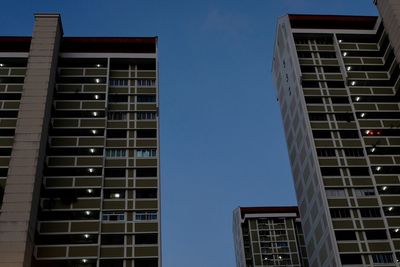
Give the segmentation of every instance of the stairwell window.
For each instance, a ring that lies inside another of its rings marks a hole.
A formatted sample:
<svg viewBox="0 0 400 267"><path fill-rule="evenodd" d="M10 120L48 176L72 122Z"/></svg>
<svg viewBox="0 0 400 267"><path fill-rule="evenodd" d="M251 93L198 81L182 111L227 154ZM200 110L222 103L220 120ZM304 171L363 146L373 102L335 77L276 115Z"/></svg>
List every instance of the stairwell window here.
<svg viewBox="0 0 400 267"><path fill-rule="evenodd" d="M140 221L152 221L157 220L157 212L136 212L135 216L135 220Z"/></svg>
<svg viewBox="0 0 400 267"><path fill-rule="evenodd" d="M127 118L127 113L125 112L108 112L108 115L107 113L108 120L126 120Z"/></svg>
<svg viewBox="0 0 400 267"><path fill-rule="evenodd" d="M126 157L126 149L106 149L106 157L109 158L117 158Z"/></svg>
<svg viewBox="0 0 400 267"><path fill-rule="evenodd" d="M137 85L140 86L155 86L155 80L149 79L138 79L137 81Z"/></svg>
<svg viewBox="0 0 400 267"><path fill-rule="evenodd" d="M125 220L125 216L124 212L103 212L102 216L102 220L105 221L123 221Z"/></svg>
<svg viewBox="0 0 400 267"><path fill-rule="evenodd" d="M112 86L127 86L128 84L128 80L124 79L110 79L109 81L109 85Z"/></svg>
<svg viewBox="0 0 400 267"><path fill-rule="evenodd" d="M136 150L136 156L139 157L156 157L156 149L138 149L140 150Z"/></svg>
<svg viewBox="0 0 400 267"><path fill-rule="evenodd" d="M137 115L137 120L152 120L156 119L156 113L154 112L138 112Z"/></svg>

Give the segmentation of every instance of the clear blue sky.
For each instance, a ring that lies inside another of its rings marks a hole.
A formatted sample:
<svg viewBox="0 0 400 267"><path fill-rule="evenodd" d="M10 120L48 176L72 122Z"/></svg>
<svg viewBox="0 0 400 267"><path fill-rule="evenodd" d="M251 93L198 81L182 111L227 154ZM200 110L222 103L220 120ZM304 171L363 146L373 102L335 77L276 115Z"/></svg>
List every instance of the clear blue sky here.
<svg viewBox="0 0 400 267"><path fill-rule="evenodd" d="M34 12L61 12L65 36L159 36L160 83L161 97L161 152L163 267L230 267L235 265L231 230L232 210L238 206L291 205L296 204L280 115L271 76L271 63L276 21L278 17L287 13L305 13L377 15L371 0L166 0L11 0L3 2L0 12L0 35L31 35Z"/></svg>

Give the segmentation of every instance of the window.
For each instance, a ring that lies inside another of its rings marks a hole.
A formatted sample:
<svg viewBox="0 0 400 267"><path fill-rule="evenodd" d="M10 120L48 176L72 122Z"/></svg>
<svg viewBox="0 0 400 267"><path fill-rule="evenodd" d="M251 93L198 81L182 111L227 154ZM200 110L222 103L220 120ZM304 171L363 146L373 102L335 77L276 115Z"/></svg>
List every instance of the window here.
<svg viewBox="0 0 400 267"><path fill-rule="evenodd" d="M349 103L349 101L348 97L331 97L331 100L333 104L338 104Z"/></svg>
<svg viewBox="0 0 400 267"><path fill-rule="evenodd" d="M104 190L104 198L107 199L124 199L125 197L125 190Z"/></svg>
<svg viewBox="0 0 400 267"><path fill-rule="evenodd" d="M155 189L137 189L136 192L136 198L157 198L157 190Z"/></svg>
<svg viewBox="0 0 400 267"><path fill-rule="evenodd" d="M382 240L387 239L386 231L384 230L368 230L364 232L366 233L367 240Z"/></svg>
<svg viewBox="0 0 400 267"><path fill-rule="evenodd" d="M373 254L371 255L374 263L393 263L393 259L392 254L386 253L376 253L378 254Z"/></svg>
<svg viewBox="0 0 400 267"><path fill-rule="evenodd" d="M102 235L101 238L101 245L120 245L124 244L124 235L110 234L106 234L108 235Z"/></svg>
<svg viewBox="0 0 400 267"><path fill-rule="evenodd" d="M326 195L329 197L344 197L346 196L345 191L344 189L326 189L325 192L326 190Z"/></svg>
<svg viewBox="0 0 400 267"><path fill-rule="evenodd" d="M321 157L334 157L336 156L335 149L327 148L317 148L317 155Z"/></svg>
<svg viewBox="0 0 400 267"><path fill-rule="evenodd" d="M137 130L137 138L153 138L157 137L157 131L155 130Z"/></svg>
<svg viewBox="0 0 400 267"><path fill-rule="evenodd" d="M348 131L339 131L339 134L342 139L355 139L359 138L358 131L346 130Z"/></svg>
<svg viewBox="0 0 400 267"><path fill-rule="evenodd" d="M109 95L108 98L108 102L113 103L129 102L128 101L128 96L126 95Z"/></svg>
<svg viewBox="0 0 400 267"><path fill-rule="evenodd" d="M355 188L354 191L356 196L360 197L367 196L374 196L375 194L375 192L373 188Z"/></svg>
<svg viewBox="0 0 400 267"><path fill-rule="evenodd" d="M317 104L321 103L322 105L323 101L321 97L314 97L308 96L304 98L306 99L305 100L307 104Z"/></svg>
<svg viewBox="0 0 400 267"><path fill-rule="evenodd" d="M341 241L342 240L357 240L357 239L356 235L354 231L335 231L335 233L336 239Z"/></svg>
<svg viewBox="0 0 400 267"><path fill-rule="evenodd" d="M339 176L341 175L340 168L330 167L323 167L322 166L321 171L322 176Z"/></svg>
<svg viewBox="0 0 400 267"><path fill-rule="evenodd" d="M109 85L112 86L127 86L128 84L128 80L126 79L110 79L109 81Z"/></svg>
<svg viewBox="0 0 400 267"><path fill-rule="evenodd" d="M326 114L322 113L308 113L310 121L327 121L327 117Z"/></svg>
<svg viewBox="0 0 400 267"><path fill-rule="evenodd" d="M349 169L348 167L351 176L365 176L369 175L369 169L366 167L350 167Z"/></svg>
<svg viewBox="0 0 400 267"><path fill-rule="evenodd" d="M149 79L138 79L137 81L137 85L140 86L154 86L156 85L155 80Z"/></svg>
<svg viewBox="0 0 400 267"><path fill-rule="evenodd" d="M362 217L366 218L371 217L381 217L380 209L378 208L364 208L360 209L361 218Z"/></svg>
<svg viewBox="0 0 400 267"><path fill-rule="evenodd" d="M350 210L346 209L330 209L331 217L334 218L349 218L351 217L350 212Z"/></svg>
<svg viewBox="0 0 400 267"><path fill-rule="evenodd" d="M127 132L126 130L112 130L108 129L107 132L107 138L126 138Z"/></svg>
<svg viewBox="0 0 400 267"><path fill-rule="evenodd" d="M139 157L156 157L156 149L138 149L140 150L136 150L136 156Z"/></svg>
<svg viewBox="0 0 400 267"><path fill-rule="evenodd" d="M126 169L122 168L107 168L104 170L104 174L105 178L112 177L125 177L126 171Z"/></svg>
<svg viewBox="0 0 400 267"><path fill-rule="evenodd" d="M143 258L137 258L139 259L134 259L134 266L147 267L155 267L159 266L158 263L158 259L156 258L149 259Z"/></svg>
<svg viewBox="0 0 400 267"><path fill-rule="evenodd" d="M349 122L354 121L354 116L350 113L336 113L335 115L335 119L338 121L345 121Z"/></svg>
<svg viewBox="0 0 400 267"><path fill-rule="evenodd" d="M156 102L156 96L154 95L138 95L137 98L137 102Z"/></svg>
<svg viewBox="0 0 400 267"><path fill-rule="evenodd" d="M125 157L126 157L126 149L106 149L106 157L108 158Z"/></svg>
<svg viewBox="0 0 400 267"><path fill-rule="evenodd" d="M100 259L100 267L123 267L123 260L107 259Z"/></svg>
<svg viewBox="0 0 400 267"><path fill-rule="evenodd" d="M138 112L137 115L137 119L140 120L152 120L156 119L156 113L154 112Z"/></svg>
<svg viewBox="0 0 400 267"><path fill-rule="evenodd" d="M108 120L126 120L127 118L127 113L125 112L108 112L107 116Z"/></svg>
<svg viewBox="0 0 400 267"><path fill-rule="evenodd" d="M340 254L340 257L342 265L347 264L362 264L362 260L361 255L357 254Z"/></svg>
<svg viewBox="0 0 400 267"><path fill-rule="evenodd" d="M263 231L259 231L259 235L265 236L269 236L270 234L270 232L265 230L261 230Z"/></svg>
<svg viewBox="0 0 400 267"><path fill-rule="evenodd" d="M344 152L347 157L360 157L364 156L364 153L362 148L343 148Z"/></svg>
<svg viewBox="0 0 400 267"><path fill-rule="evenodd" d="M105 221L123 221L125 220L125 216L124 212L103 212L102 216L102 220Z"/></svg>
<svg viewBox="0 0 400 267"><path fill-rule="evenodd" d="M136 177L156 177L157 175L157 168L140 168L136 169Z"/></svg>
<svg viewBox="0 0 400 267"><path fill-rule="evenodd" d="M276 246L279 247L288 247L288 242L276 242Z"/></svg>
<svg viewBox="0 0 400 267"><path fill-rule="evenodd" d="M157 244L158 242L158 238L157 234L136 234L135 237L135 244Z"/></svg>
<svg viewBox="0 0 400 267"><path fill-rule="evenodd" d="M157 220L157 212L153 211L155 212L136 212L135 216L135 220L142 221L146 221Z"/></svg>
<svg viewBox="0 0 400 267"><path fill-rule="evenodd" d="M305 88L319 88L320 86L318 81L302 81L302 87Z"/></svg>
<svg viewBox="0 0 400 267"><path fill-rule="evenodd" d="M313 133L313 137L317 139L330 139L331 137L331 133L330 131L320 130L313 130L312 133Z"/></svg>

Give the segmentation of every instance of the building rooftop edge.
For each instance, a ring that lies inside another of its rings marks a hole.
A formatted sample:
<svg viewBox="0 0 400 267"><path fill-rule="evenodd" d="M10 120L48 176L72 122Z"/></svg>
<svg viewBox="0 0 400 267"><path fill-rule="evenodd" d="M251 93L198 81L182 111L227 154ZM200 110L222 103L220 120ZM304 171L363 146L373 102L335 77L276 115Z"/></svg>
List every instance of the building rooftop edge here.
<svg viewBox="0 0 400 267"><path fill-rule="evenodd" d="M239 207L241 215L245 214L256 213L282 213L293 212L298 213L298 207L296 206L269 206L265 207Z"/></svg>

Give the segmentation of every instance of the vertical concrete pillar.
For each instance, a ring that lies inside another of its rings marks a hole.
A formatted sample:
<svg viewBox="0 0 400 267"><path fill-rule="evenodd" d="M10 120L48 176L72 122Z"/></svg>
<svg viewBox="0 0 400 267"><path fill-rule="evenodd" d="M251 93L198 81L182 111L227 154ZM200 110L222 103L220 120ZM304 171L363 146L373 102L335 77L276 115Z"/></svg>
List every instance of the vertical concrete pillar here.
<svg viewBox="0 0 400 267"><path fill-rule="evenodd" d="M54 88L58 54L62 32L61 20L59 14L36 14L26 73L15 133L15 137L10 161L2 208L0 216L0 267L30 267L33 250L40 190L42 179L51 108Z"/></svg>

